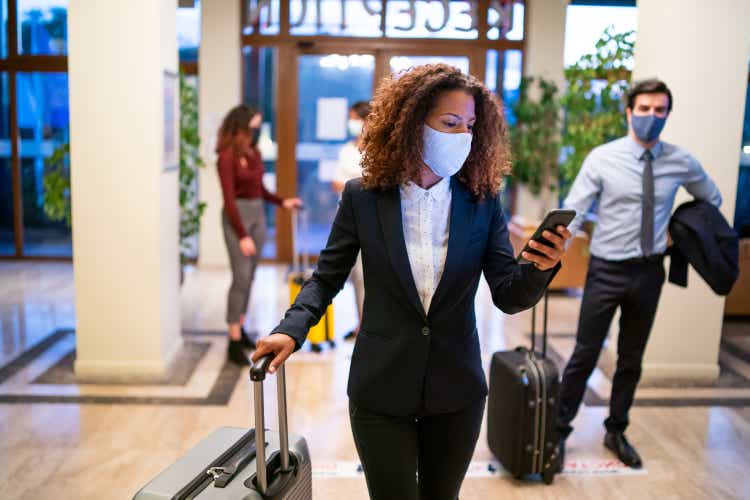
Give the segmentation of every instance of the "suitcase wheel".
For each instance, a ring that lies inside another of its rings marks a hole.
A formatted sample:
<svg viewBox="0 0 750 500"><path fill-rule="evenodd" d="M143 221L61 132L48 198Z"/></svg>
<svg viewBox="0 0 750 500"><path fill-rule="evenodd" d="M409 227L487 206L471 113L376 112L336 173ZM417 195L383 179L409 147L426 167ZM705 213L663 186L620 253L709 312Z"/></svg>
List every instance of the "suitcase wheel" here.
<svg viewBox="0 0 750 500"><path fill-rule="evenodd" d="M336 342L333 340L329 340L328 343L331 348L335 348L336 346Z"/></svg>
<svg viewBox="0 0 750 500"><path fill-rule="evenodd" d="M311 345L311 349L313 352L318 353L322 352L322 348L319 344L315 343L314 343L312 344Z"/></svg>

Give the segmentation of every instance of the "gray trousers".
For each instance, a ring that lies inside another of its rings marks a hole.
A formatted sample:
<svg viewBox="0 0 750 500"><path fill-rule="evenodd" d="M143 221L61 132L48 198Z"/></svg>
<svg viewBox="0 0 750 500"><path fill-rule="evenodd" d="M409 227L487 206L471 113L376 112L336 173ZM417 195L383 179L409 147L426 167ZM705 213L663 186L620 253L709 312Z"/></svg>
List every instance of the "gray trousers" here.
<svg viewBox="0 0 750 500"><path fill-rule="evenodd" d="M257 252L255 256L247 257L241 253L238 238L234 231L224 210L222 210L222 225L232 272L232 282L228 294L226 318L227 323L239 323L241 315L246 313L248 307L255 271L261 255L266 238L267 229L264 208L262 199L237 199L236 203L244 228L256 246Z"/></svg>

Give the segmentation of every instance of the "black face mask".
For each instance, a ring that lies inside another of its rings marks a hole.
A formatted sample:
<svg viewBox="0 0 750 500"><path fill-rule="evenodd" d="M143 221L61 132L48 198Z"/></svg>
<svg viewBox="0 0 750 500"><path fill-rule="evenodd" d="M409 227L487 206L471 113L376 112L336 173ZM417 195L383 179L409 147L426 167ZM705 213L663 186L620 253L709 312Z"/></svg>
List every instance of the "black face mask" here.
<svg viewBox="0 0 750 500"><path fill-rule="evenodd" d="M253 147L257 146L258 140L259 142L260 133L260 129L258 128L252 128L250 129L251 135L250 134L251 142L251 143Z"/></svg>

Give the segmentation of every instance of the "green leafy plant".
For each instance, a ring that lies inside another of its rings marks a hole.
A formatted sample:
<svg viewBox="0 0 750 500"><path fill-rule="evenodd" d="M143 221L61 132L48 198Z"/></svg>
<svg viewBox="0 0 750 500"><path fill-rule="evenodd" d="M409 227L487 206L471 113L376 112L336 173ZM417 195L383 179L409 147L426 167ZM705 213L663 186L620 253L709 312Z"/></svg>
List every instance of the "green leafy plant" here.
<svg viewBox="0 0 750 500"><path fill-rule="evenodd" d="M183 266L189 258L192 251L191 239L200 232L200 220L206 207L206 203L198 201L197 181L198 169L205 167L200 155L200 140L198 110L198 93L196 87L187 80L184 74L180 74L180 150L179 183L180 227L180 259Z"/></svg>
<svg viewBox="0 0 750 500"><path fill-rule="evenodd" d="M513 179L526 185L532 194L538 195L545 186L554 190L560 149L559 128L560 105L557 95L558 89L554 82L539 78L528 77L522 79L519 89L519 97L512 108L516 121L509 133L513 158ZM536 98L530 97L536 80L537 86Z"/></svg>
<svg viewBox="0 0 750 500"><path fill-rule="evenodd" d="M49 158L45 159L45 171L42 182L43 186L43 210L48 219L52 221L65 221L68 227L71 227L72 218L71 213L70 184L69 153L70 149L69 144L65 143L57 147Z"/></svg>
<svg viewBox="0 0 750 500"><path fill-rule="evenodd" d="M197 182L198 169L204 166L200 153L200 139L198 123L198 90L181 75L180 80L180 163L179 167L180 245L180 260L183 265L189 258L192 250L191 239L200 231L200 219L207 204L198 201ZM43 206L45 213L50 220L56 221L65 220L70 228L71 223L69 145L63 144L57 148L45 162Z"/></svg>
<svg viewBox="0 0 750 500"><path fill-rule="evenodd" d="M567 89L561 101L565 113L565 117L562 141L564 158L560 167L561 179L561 193L565 194L575 178L586 156L595 147L625 135L627 128L622 97L629 87L631 73L625 65L633 58L635 32L631 31L619 34L615 33L612 27L608 27L597 42L595 52L582 56L577 63L565 70Z"/></svg>

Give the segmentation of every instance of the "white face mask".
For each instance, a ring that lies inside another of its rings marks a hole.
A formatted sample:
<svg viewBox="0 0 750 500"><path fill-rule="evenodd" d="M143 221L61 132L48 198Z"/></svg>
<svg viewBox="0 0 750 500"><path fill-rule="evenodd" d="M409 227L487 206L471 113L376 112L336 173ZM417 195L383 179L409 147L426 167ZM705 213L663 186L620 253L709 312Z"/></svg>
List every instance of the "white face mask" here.
<svg viewBox="0 0 750 500"><path fill-rule="evenodd" d="M471 150L472 134L468 133L447 133L438 131L425 124L423 131L423 161L435 174L441 177L450 177L457 173L461 168L466 160Z"/></svg>
<svg viewBox="0 0 750 500"><path fill-rule="evenodd" d="M364 123L362 120L354 119L349 119L347 123L347 128L350 135L354 137L358 137L362 132Z"/></svg>

